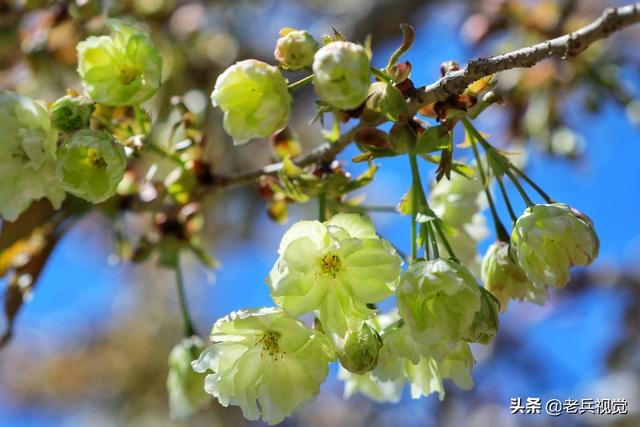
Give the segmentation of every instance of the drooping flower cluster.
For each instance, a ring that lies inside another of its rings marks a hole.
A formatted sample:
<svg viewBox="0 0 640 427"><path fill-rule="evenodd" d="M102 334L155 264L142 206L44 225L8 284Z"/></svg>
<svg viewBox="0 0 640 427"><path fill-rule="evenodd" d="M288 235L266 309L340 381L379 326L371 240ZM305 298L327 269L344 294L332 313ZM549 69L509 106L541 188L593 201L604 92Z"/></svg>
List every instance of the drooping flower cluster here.
<svg viewBox="0 0 640 427"><path fill-rule="evenodd" d="M511 237L511 247L507 243L499 242L491 246L483 261L482 275L487 287L500 301L504 310L509 299L517 299L540 303L545 301L548 287L563 288L570 280L570 267L590 265L598 255L599 241L592 222L587 216L564 204L553 203L533 205L527 208L523 214L515 223Z"/></svg>
<svg viewBox="0 0 640 427"><path fill-rule="evenodd" d="M404 274L401 270L402 260L391 245L377 235L369 219L358 214L338 214L326 221L301 221L293 225L283 236L278 252L279 256L267 279L274 300L279 308L233 313L215 324L211 337L215 344L204 352L194 365L199 372L209 369L214 372L207 377L205 388L224 405L239 405L248 419L261 418L269 423L279 422L318 392L318 388L326 375L328 362L337 358L341 365L340 378L345 380L345 394L364 393L379 401L397 401L405 383L411 384L411 396L417 398L437 392L444 397L443 379L452 379L459 387L468 388L472 385L470 373L474 362L468 342L489 343L495 335L498 325L497 313L498 305L493 296L479 286L469 271L456 261L442 258L430 261L415 261ZM386 316L378 315L373 305L392 295L396 291L399 312ZM297 375L296 363L303 364L303 371L315 373L309 378L294 383L284 372ZM316 318L313 330L294 318L312 312ZM302 335L297 346L285 346L285 340L296 340L296 332Z"/></svg>
<svg viewBox="0 0 640 427"><path fill-rule="evenodd" d="M528 208L515 224L512 236L512 241L516 251L519 264L533 283L538 286L564 287L570 278L569 269L574 266L585 266L590 264L597 256L599 248L599 241L594 229L592 221L585 215L563 204L536 205Z"/></svg>

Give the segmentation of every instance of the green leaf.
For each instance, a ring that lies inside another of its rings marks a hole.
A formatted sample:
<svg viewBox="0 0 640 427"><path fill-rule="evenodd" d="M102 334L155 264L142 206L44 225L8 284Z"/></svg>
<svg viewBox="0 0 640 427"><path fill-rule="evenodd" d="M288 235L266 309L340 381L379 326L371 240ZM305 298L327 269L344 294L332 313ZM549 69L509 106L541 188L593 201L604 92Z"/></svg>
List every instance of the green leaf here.
<svg viewBox="0 0 640 427"><path fill-rule="evenodd" d="M411 152L415 147L417 139L416 133L410 125L405 123L395 123L390 130L389 135L394 148L394 151L399 154L406 154Z"/></svg>
<svg viewBox="0 0 640 427"><path fill-rule="evenodd" d="M437 126L433 126L428 128L419 136L412 154L421 155L450 148L452 144L451 132L442 125Z"/></svg>
<svg viewBox="0 0 640 427"><path fill-rule="evenodd" d="M382 93L379 103L379 107L388 119L395 122L402 120L402 118L407 116L408 112L408 107L404 97L400 91L392 84L387 84Z"/></svg>
<svg viewBox="0 0 640 427"><path fill-rule="evenodd" d="M388 70L394 65L396 64L400 57L412 47L415 37L415 33L413 27L407 24L400 24L400 28L403 34L402 44L394 51L390 58L386 68Z"/></svg>

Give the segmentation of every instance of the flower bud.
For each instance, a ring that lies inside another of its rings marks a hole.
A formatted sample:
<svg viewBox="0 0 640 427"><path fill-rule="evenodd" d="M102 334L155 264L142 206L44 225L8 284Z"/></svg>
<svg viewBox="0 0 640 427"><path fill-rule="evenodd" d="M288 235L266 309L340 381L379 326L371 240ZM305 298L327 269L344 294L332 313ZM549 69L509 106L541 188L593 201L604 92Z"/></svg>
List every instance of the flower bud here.
<svg viewBox="0 0 640 427"><path fill-rule="evenodd" d="M464 338L467 342L474 342L484 344L488 344L495 338L499 325L499 319L498 315L499 307L499 302L493 295L483 288L479 287L481 293L480 306L480 310L476 312L475 316L470 328Z"/></svg>
<svg viewBox="0 0 640 427"><path fill-rule="evenodd" d="M509 256L509 244L504 242L494 242L489 248L482 261L481 274L482 280L486 289L496 297L500 303L500 310L504 312L510 299L524 300L540 304L546 300L546 289L543 287L536 287L532 282L528 280L526 274L518 264L513 256Z"/></svg>
<svg viewBox="0 0 640 427"><path fill-rule="evenodd" d="M109 198L115 194L118 186L124 175L127 160L124 148L121 144L113 140L111 135L103 131L97 131L86 129L75 132L71 137L59 150L59 158L56 172L65 190L77 196L93 203L99 203Z"/></svg>
<svg viewBox="0 0 640 427"><path fill-rule="evenodd" d="M162 59L159 52L147 34L135 27L114 19L108 19L107 24L111 31L111 36L92 36L77 44L78 58L78 72L82 78L83 84L89 96L100 103L111 106L137 105L153 96L161 84L162 64Z"/></svg>
<svg viewBox="0 0 640 427"><path fill-rule="evenodd" d="M69 96L64 96L55 101L50 108L50 115L53 125L60 130L66 132L71 132L83 128L89 127L90 118L94 108L93 102L85 98Z"/></svg>
<svg viewBox="0 0 640 427"><path fill-rule="evenodd" d="M399 313L412 330L420 339L423 344L427 345L442 342L448 342L453 343L460 338L467 336L474 320L475 314L481 307L480 289L472 275L467 268L456 262L446 259L439 259L430 261L418 261L411 265L403 275L397 289L397 296Z"/></svg>
<svg viewBox="0 0 640 427"><path fill-rule="evenodd" d="M217 78L214 89L211 95L212 104L224 110L224 129L233 139L236 145L243 144L254 138L264 138L281 129L287 125L290 115L292 98L288 90L287 82L278 68L256 60L244 60L228 68Z"/></svg>
<svg viewBox="0 0 640 427"><path fill-rule="evenodd" d="M53 127L45 109L33 99L9 91L0 91L0 147L0 183L0 217L8 221L14 221L34 201L46 196L55 206L59 205L66 196L55 176L57 133Z"/></svg>
<svg viewBox="0 0 640 427"><path fill-rule="evenodd" d="M412 151L415 146L417 137L416 133L410 125L406 123L394 123L389 134L393 147L394 153L401 154L406 154Z"/></svg>
<svg viewBox="0 0 640 427"><path fill-rule="evenodd" d="M327 44L316 52L313 63L314 83L315 90L321 100L339 109L353 109L359 106L364 101L368 94L370 79L370 60L362 46L349 42L339 41Z"/></svg>
<svg viewBox="0 0 640 427"><path fill-rule="evenodd" d="M176 345L170 352L168 361L169 367L169 371L166 384L169 395L170 414L172 419L178 419L191 415L206 405L211 401L210 397L204 390L204 381L206 374L195 372L192 367L192 362L197 359L204 349L204 344L199 337L194 336L184 340Z"/></svg>
<svg viewBox="0 0 640 427"><path fill-rule="evenodd" d="M277 41L274 55L276 60L284 67L293 70L297 70L310 67L313 61L314 54L318 49L318 44L311 34L306 31L298 30L283 30L280 37Z"/></svg>
<svg viewBox="0 0 640 427"><path fill-rule="evenodd" d="M378 333L370 326L365 322L360 329L348 333L344 344L341 351L338 356L342 366L349 371L356 374L363 374L374 369L377 363L379 351L382 345L382 341Z"/></svg>
<svg viewBox="0 0 640 427"><path fill-rule="evenodd" d="M599 242L592 222L587 216L578 212L563 204L556 203L531 206L527 208L522 216L517 220L512 233L512 242L516 250L518 262L529 279L537 285L543 285L563 288L570 279L569 267L577 266L585 266L591 264L597 256L599 248Z"/></svg>

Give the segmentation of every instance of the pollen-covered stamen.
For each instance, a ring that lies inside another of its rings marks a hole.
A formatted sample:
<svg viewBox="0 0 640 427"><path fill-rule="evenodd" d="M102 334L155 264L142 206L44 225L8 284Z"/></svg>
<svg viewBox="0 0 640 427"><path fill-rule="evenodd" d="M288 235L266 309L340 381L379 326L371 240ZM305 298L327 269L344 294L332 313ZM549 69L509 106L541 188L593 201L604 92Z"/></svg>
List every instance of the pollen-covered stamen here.
<svg viewBox="0 0 640 427"><path fill-rule="evenodd" d="M137 69L130 67L124 67L124 68L120 70L120 74L119 77L120 81L124 84L129 84L133 82L138 76L139 72Z"/></svg>
<svg viewBox="0 0 640 427"><path fill-rule="evenodd" d="M97 149L96 149L92 147L87 150L87 162L90 164L103 169L107 167L107 165L105 161L100 155Z"/></svg>
<svg viewBox="0 0 640 427"><path fill-rule="evenodd" d="M281 336L281 333L277 331L269 329L264 332L258 341L258 342L262 347L262 355L268 354L270 356L274 357L280 355L279 340Z"/></svg>
<svg viewBox="0 0 640 427"><path fill-rule="evenodd" d="M325 275L332 276L330 277L335 278L337 274L342 268L342 261L340 257L330 252L325 253L319 260L322 273Z"/></svg>

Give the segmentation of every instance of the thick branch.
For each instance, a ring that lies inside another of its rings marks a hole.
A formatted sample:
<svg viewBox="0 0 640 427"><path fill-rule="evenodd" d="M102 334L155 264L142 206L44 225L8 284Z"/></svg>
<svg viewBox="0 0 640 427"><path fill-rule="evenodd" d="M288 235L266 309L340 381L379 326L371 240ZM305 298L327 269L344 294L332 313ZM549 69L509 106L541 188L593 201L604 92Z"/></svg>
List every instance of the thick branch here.
<svg viewBox="0 0 640 427"><path fill-rule="evenodd" d="M579 54L596 41L606 38L613 33L633 24L640 22L640 2L626 6L606 9L598 19L576 31L566 35L501 55L471 60L464 69L449 73L437 81L418 90L415 101L410 104L417 111L417 107L446 99L451 96L459 94L470 84L483 77L510 69L531 67L539 62L552 57L567 58ZM324 143L312 151L293 160L297 165L303 167L324 159L330 160L345 149L352 141L356 131L364 127L371 127L371 123L360 123L333 143ZM215 176L214 185L222 187L254 181L262 175L274 175L284 166L280 162L268 165L260 169L232 174Z"/></svg>
<svg viewBox="0 0 640 427"><path fill-rule="evenodd" d="M546 59L553 57L559 57L563 59L579 54L596 41L606 38L611 34L630 25L640 22L640 2L616 8L606 9L599 18L582 28L569 34L501 55L471 60L464 69L449 73L437 81L420 89L417 98L419 103L426 104L443 100L453 95L459 94L470 84L483 77L503 71L516 68L528 68Z"/></svg>

